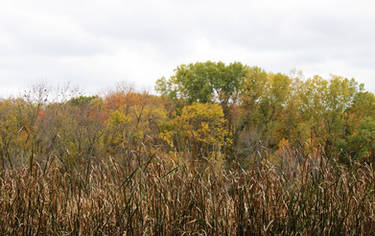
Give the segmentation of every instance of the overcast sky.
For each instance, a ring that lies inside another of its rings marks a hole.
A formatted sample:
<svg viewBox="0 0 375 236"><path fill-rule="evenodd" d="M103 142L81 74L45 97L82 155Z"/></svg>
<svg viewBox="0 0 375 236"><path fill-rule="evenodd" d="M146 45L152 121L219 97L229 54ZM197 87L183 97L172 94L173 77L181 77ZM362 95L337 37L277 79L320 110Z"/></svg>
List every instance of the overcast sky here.
<svg viewBox="0 0 375 236"><path fill-rule="evenodd" d="M356 79L364 84L368 90L375 91L375 5L372 1L322 0L305 1L301 0L288 0L278 1L260 0L254 1L186 0L136 0L132 1L122 0L0 0L0 96L18 95L21 90L37 83L44 82L51 86L59 86L70 82L88 93L98 92L107 88L113 88L117 81L132 83L139 88L153 89L156 79L164 76L168 77L178 65L207 60L229 62L238 61L251 66L258 65L267 71L288 73L293 69L301 70L307 77L317 74L324 76L334 74Z"/></svg>

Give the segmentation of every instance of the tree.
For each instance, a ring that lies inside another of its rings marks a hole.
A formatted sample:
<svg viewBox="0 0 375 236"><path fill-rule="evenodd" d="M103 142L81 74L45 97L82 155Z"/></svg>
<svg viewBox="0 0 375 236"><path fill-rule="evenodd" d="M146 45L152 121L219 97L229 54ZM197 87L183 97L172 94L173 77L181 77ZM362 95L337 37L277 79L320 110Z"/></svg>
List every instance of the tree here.
<svg viewBox="0 0 375 236"><path fill-rule="evenodd" d="M357 122L359 123L358 127L354 130L352 134L348 135L341 145L342 149L345 150L345 155L341 155L342 160L346 162L349 160L366 160L374 164L375 162L375 121L372 117L367 117L362 120Z"/></svg>
<svg viewBox="0 0 375 236"><path fill-rule="evenodd" d="M105 140L106 146L111 147L111 152L116 151L128 150L142 146L144 144L156 143L161 141L159 137L159 127L167 118L164 101L159 97L146 93L148 92L140 93L132 92L128 91L123 93L117 92L108 95L105 99L105 105L110 118L107 121L107 128L105 136Z"/></svg>
<svg viewBox="0 0 375 236"><path fill-rule="evenodd" d="M247 72L242 84L240 96L241 104L240 104L244 114L241 122L236 133L238 137L235 138L236 145L240 152L247 155L251 155L251 153L259 153L264 147L269 148L277 148L278 143L283 137L278 134L282 128L280 119L289 101L291 90L291 86L292 80L286 75L279 73L278 74L268 73L258 67L249 68L245 71Z"/></svg>
<svg viewBox="0 0 375 236"><path fill-rule="evenodd" d="M340 147L343 151L343 152L340 156L342 160L348 162L346 161L354 159L361 160L366 160L375 163L375 144L373 140L375 139L375 95L369 92L365 92L361 91L356 94L350 107L345 113L345 119L347 123L345 131L347 135L341 140Z"/></svg>
<svg viewBox="0 0 375 236"><path fill-rule="evenodd" d="M303 142L308 146L309 151L313 148L320 148L320 151L329 157L337 156L340 144L347 134L347 130L349 123L347 113L352 106L357 93L363 89L354 79L349 79L336 76L331 76L330 80L326 80L319 76L316 76L303 82L298 89L294 98L298 105L297 108L296 119L298 119L300 136L307 139Z"/></svg>
<svg viewBox="0 0 375 236"><path fill-rule="evenodd" d="M156 82L156 90L161 94L170 98L175 103L177 115L185 105L190 105L197 102L200 103L215 103L220 104L224 115L226 127L228 131L226 136L227 142L226 151L228 154L232 154L233 148L230 140L232 140L235 135L235 128L233 125L233 110L235 110L238 105L239 99L239 95L244 78L246 74L246 66L244 66L240 63L236 62L226 65L222 62L214 62L209 61L205 62L200 62L192 64L179 66L175 71L175 74L168 80L163 77Z"/></svg>
<svg viewBox="0 0 375 236"><path fill-rule="evenodd" d="M245 74L245 67L240 63L236 62L226 65L221 62L216 63L214 62L209 61L205 62L200 62L193 64L179 66L175 71L175 73L168 81L163 77L156 82L156 91L171 98L174 102L178 103L190 105L195 102L204 103L219 103L222 107L225 116L228 118L230 112L229 110L231 104L236 104L238 99L238 95L243 78Z"/></svg>
<svg viewBox="0 0 375 236"><path fill-rule="evenodd" d="M161 134L164 140L179 151L191 152L192 156L195 158L201 158L203 157L208 158L212 155L216 155L221 153L221 148L224 144L224 137L226 136L226 132L224 116L222 109L218 104L200 103L193 103L192 105L186 106L182 109L181 115L178 116L165 124L163 132Z"/></svg>
<svg viewBox="0 0 375 236"><path fill-rule="evenodd" d="M2 171L6 166L6 159L11 167L12 165L12 160L15 156L13 152L15 151L17 144L17 137L22 127L20 125L17 118L15 101L11 100L2 100L0 103L0 154Z"/></svg>

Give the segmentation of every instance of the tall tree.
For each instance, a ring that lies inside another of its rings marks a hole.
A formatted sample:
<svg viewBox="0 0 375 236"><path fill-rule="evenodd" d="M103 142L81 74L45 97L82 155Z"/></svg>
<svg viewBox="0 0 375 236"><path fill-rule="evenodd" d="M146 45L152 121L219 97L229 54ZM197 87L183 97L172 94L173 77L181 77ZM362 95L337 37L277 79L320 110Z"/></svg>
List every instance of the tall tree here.
<svg viewBox="0 0 375 236"><path fill-rule="evenodd" d="M216 103L220 104L223 111L226 122L226 126L228 131L226 139L228 142L233 139L234 134L233 119L233 111L236 107L239 101L239 95L244 78L246 75L246 66L244 66L240 63L236 62L226 65L222 62L214 62L208 61L206 62L200 62L192 64L179 66L175 71L175 74L168 79L164 78L159 79L156 84L156 91L172 99L176 105L177 110L177 114L181 112L182 108L186 105L190 105L196 102L203 103ZM232 149L232 144L226 146L227 153L231 153Z"/></svg>
<svg viewBox="0 0 375 236"><path fill-rule="evenodd" d="M245 74L245 67L240 63L236 62L226 65L222 62L214 62L209 61L205 62L200 62L193 64L179 66L175 71L175 74L168 80L164 77L158 80L156 86L156 90L160 93L168 96L177 103L181 102L188 105L195 102L206 103L218 103L222 106L225 117L228 118L230 111L230 106L238 102L238 96L241 84Z"/></svg>

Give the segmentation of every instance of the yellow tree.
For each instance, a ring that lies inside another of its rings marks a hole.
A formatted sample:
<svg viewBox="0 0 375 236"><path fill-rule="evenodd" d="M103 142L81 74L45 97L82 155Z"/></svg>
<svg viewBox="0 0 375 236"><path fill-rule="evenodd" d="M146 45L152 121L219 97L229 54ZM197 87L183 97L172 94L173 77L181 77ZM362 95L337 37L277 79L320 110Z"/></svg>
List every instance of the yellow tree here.
<svg viewBox="0 0 375 236"><path fill-rule="evenodd" d="M226 128L223 110L220 105L207 103L193 103L192 105L186 106L182 109L181 115L180 115L166 123L162 135L163 139L179 151L190 152L194 158L208 158L213 155L214 156L221 154L221 147L224 146L224 139L228 132Z"/></svg>
<svg viewBox="0 0 375 236"><path fill-rule="evenodd" d="M241 87L241 91L240 95L241 101L241 107L244 112L242 122L239 126L237 133L239 137L239 143L236 145L240 152L247 155L252 155L252 153L258 153L267 148L277 148L278 142L283 138L278 134L281 127L280 118L288 104L290 97L292 79L286 75L278 73L279 74L268 73L258 67L247 68L247 72Z"/></svg>

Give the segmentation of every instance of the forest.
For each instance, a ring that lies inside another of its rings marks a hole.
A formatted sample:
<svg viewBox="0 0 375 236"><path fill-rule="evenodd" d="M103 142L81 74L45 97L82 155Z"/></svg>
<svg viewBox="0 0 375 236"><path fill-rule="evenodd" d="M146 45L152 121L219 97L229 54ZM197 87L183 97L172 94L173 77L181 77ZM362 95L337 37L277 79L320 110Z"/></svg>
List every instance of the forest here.
<svg viewBox="0 0 375 236"><path fill-rule="evenodd" d="M0 103L0 235L221 235L314 234L375 234L375 228L375 95L354 79L333 75L326 79L318 75L308 78L297 72L288 74L268 72L259 67L254 67L235 62L229 64L209 61L180 65L169 78L163 77L157 80L154 92L141 91L121 84L102 95L84 95L65 90L58 94L43 86L36 86L18 97L2 99Z"/></svg>

